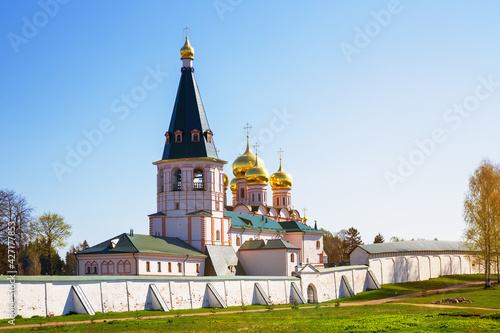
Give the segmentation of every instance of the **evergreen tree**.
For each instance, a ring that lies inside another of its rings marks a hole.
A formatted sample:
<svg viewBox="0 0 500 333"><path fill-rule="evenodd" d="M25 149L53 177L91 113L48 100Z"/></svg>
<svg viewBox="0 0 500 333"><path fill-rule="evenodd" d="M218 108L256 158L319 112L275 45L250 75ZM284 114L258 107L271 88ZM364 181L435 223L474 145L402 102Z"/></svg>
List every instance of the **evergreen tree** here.
<svg viewBox="0 0 500 333"><path fill-rule="evenodd" d="M379 243L383 243L385 242L384 237L380 234L382 233L378 233L375 237L373 243L375 244Z"/></svg>
<svg viewBox="0 0 500 333"><path fill-rule="evenodd" d="M352 227L347 230L346 235L346 240L345 238L346 244L346 250L348 255L359 245L363 244L359 231L353 227Z"/></svg>

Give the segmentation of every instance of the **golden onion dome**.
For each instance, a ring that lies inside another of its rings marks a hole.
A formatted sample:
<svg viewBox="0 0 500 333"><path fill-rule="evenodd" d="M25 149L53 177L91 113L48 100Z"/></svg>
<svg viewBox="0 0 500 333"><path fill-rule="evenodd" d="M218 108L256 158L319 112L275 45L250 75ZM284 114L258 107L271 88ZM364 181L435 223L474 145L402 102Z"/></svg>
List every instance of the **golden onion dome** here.
<svg viewBox="0 0 500 333"><path fill-rule="evenodd" d="M232 192L232 193L236 193L237 189L237 182L236 178L233 178L230 183L230 188Z"/></svg>
<svg viewBox="0 0 500 333"><path fill-rule="evenodd" d="M185 38L185 43L183 47L180 49L181 59L194 59L194 50L190 44L187 35Z"/></svg>
<svg viewBox="0 0 500 333"><path fill-rule="evenodd" d="M227 189L229 184L228 176L224 173L223 175L223 179L224 189Z"/></svg>
<svg viewBox="0 0 500 333"><path fill-rule="evenodd" d="M281 158L280 160L280 166L278 171L271 176L270 182L272 189L291 189L293 180L291 175L282 170L281 162Z"/></svg>
<svg viewBox="0 0 500 333"><path fill-rule="evenodd" d="M234 174L236 178L244 178L247 171L255 165L256 156L251 150L249 144L249 139L247 136L247 146L245 152L234 161L232 166L233 170L233 174ZM257 156L258 163L264 168L264 162Z"/></svg>
<svg viewBox="0 0 500 333"><path fill-rule="evenodd" d="M291 211L293 212L290 214L290 216L293 220L296 216L295 212Z"/></svg>
<svg viewBox="0 0 500 333"><path fill-rule="evenodd" d="M255 165L246 171L245 176L245 178L247 182L247 184L256 184L267 185L269 180L269 174L268 172L263 165L261 165L259 160L257 155L255 159L256 161Z"/></svg>
<svg viewBox="0 0 500 333"><path fill-rule="evenodd" d="M302 219L304 223L306 223L308 219L305 217Z"/></svg>

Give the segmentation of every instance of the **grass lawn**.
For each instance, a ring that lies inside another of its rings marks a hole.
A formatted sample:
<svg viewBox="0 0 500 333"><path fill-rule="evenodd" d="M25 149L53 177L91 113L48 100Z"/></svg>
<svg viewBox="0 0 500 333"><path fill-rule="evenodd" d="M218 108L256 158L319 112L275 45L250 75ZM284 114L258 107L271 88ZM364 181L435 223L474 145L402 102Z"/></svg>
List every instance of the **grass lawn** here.
<svg viewBox="0 0 500 333"><path fill-rule="evenodd" d="M468 304L449 304L454 306L475 307L483 307L500 309L500 285L495 285L494 287L486 289L482 286L467 287L462 289L452 290L441 293L404 299L397 302L424 304L429 304L436 301L448 298L455 298L462 297L472 302ZM448 303L442 303L445 305Z"/></svg>
<svg viewBox="0 0 500 333"><path fill-rule="evenodd" d="M488 315L488 311L473 310L475 313L484 315L479 317L442 316L438 313L456 314L470 312L462 309L433 309L402 305L383 304L374 306L346 307L331 307L292 309L257 312L250 312L190 317L186 316L151 319L141 319L121 321L112 320L101 323L92 323L47 327L49 326L10 330L8 332L25 331L40 331L79 332L83 331L102 332L154 332L158 331L181 332L236 332L250 330L260 332L287 331L291 330L301 332L420 332L500 332L500 314L496 318Z"/></svg>
<svg viewBox="0 0 500 333"><path fill-rule="evenodd" d="M455 275L445 276L428 280L416 282L411 282L395 284L386 284L382 285L380 290L375 290L362 292L350 298L342 298L328 302L338 302L342 303L351 302L367 301L385 298L412 293L428 291L429 290L440 289L457 285L465 284L469 282L484 281L484 274L473 274L471 275ZM492 281L496 281L496 275L492 276Z"/></svg>

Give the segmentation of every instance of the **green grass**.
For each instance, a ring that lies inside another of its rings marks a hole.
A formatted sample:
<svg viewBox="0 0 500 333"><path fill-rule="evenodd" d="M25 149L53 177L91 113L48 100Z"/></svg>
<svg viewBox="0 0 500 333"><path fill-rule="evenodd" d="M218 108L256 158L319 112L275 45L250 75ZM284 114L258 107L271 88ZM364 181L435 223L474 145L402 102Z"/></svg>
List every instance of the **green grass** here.
<svg viewBox="0 0 500 333"><path fill-rule="evenodd" d="M391 297L430 290L446 288L451 286L465 284L471 282L484 281L484 275L480 274L474 274L470 275L455 275L445 276L429 280L415 282L411 282L395 284L386 284L382 285L380 290L375 290L362 292L351 298L345 298L329 301L330 302L350 303L352 302L367 301ZM496 281L496 275L491 279Z"/></svg>
<svg viewBox="0 0 500 333"><path fill-rule="evenodd" d="M500 285L495 285L494 287L485 289L484 286L477 286L454 290L446 291L445 293L441 293L424 296L410 298L398 301L398 302L422 304L429 304L436 301L448 298L455 298L462 297L474 303L464 304L448 304L450 305L468 307L483 307L500 309Z"/></svg>
<svg viewBox="0 0 500 333"><path fill-rule="evenodd" d="M439 312L454 314L469 312L461 309L433 309L402 305L385 304L381 305L354 307L327 307L294 310L290 309L258 312L250 312L189 317L185 316L166 318L113 321L49 327L36 327L29 329L16 329L8 332L24 331L49 331L72 332L90 331L95 332L155 332L159 331L180 332L234 332L250 330L260 332L293 331L304 332L418 332L422 331L431 332L496 332L500 331L500 319L491 319L487 314L492 312L475 310L474 313L483 314L483 317L472 317L438 316Z"/></svg>

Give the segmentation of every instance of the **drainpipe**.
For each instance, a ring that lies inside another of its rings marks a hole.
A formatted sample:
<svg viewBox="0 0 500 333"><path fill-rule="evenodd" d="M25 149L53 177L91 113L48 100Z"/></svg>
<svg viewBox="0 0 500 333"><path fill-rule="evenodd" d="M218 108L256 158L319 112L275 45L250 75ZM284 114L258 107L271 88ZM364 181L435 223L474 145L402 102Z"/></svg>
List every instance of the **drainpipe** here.
<svg viewBox="0 0 500 333"><path fill-rule="evenodd" d="M79 275L79 263L77 255L77 252L75 252L73 253L77 262L77 275Z"/></svg>
<svg viewBox="0 0 500 333"><path fill-rule="evenodd" d="M187 275L186 274L186 262L188 259L189 255L186 255L186 259L184 260L183 265L184 266L183 269L183 276Z"/></svg>
<svg viewBox="0 0 500 333"><path fill-rule="evenodd" d="M135 253L132 252L134 258L136 263L136 275L139 275L138 263L138 259L135 257Z"/></svg>

